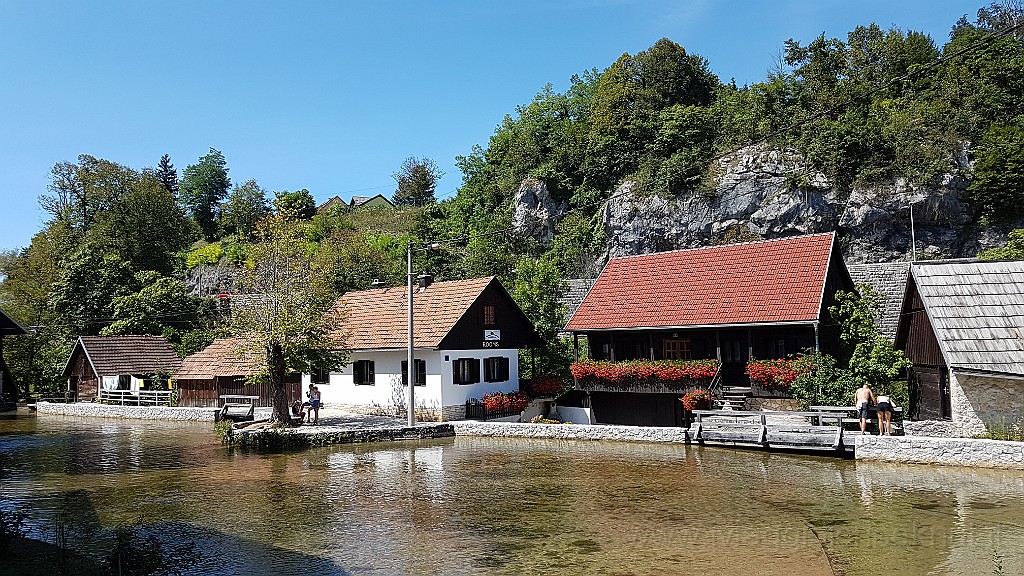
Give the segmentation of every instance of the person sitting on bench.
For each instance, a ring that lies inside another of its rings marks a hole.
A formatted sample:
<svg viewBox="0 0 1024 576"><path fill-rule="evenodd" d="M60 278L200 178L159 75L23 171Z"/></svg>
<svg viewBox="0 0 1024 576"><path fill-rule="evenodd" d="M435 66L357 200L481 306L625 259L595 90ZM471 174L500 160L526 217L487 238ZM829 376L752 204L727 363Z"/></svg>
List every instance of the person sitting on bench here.
<svg viewBox="0 0 1024 576"><path fill-rule="evenodd" d="M298 418L300 424L304 422L307 416L306 405L298 400L295 400L291 407L291 416L294 418Z"/></svg>

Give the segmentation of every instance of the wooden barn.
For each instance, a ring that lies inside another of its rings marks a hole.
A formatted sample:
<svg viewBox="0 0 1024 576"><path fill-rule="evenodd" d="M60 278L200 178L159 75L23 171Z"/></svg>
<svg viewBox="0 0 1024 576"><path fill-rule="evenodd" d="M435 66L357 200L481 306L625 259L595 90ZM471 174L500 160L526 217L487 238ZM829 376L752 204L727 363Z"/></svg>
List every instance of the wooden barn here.
<svg viewBox="0 0 1024 576"><path fill-rule="evenodd" d="M4 358L3 349L4 337L10 335L19 335L28 334L28 331L0 309L0 406L4 406L6 401L6 403L13 402L17 394L14 387L15 383Z"/></svg>
<svg viewBox="0 0 1024 576"><path fill-rule="evenodd" d="M972 435L984 433L988 424L1009 425L1024 422L1024 261L916 261L912 266L895 341L897 348L903 350L914 365L910 373L911 419L948 422L948 433L954 435Z"/></svg>
<svg viewBox="0 0 1024 576"><path fill-rule="evenodd" d="M126 335L122 336L82 336L78 338L67 361L62 375L68 379L68 396L70 401L92 401L105 393L116 396L137 396L140 391L169 391L168 376L180 367L181 360L167 339L157 336Z"/></svg>
<svg viewBox="0 0 1024 576"><path fill-rule="evenodd" d="M748 407L781 407L787 404L768 392L752 388L745 372L748 360L784 358L808 349L829 352L838 346L839 327L832 325L827 312L837 290L854 290L854 285L835 244L834 234L830 233L617 258L608 263L565 328L576 336L586 336L589 358L614 362L639 359L660 360L718 359L720 366L720 379L724 395L742 399ZM657 390L638 391L589 383L589 399L597 423L648 425L681 425L683 412L678 401L681 391Z"/></svg>
<svg viewBox="0 0 1024 576"><path fill-rule="evenodd" d="M246 382L247 377L259 372L264 359L247 348L240 338L217 339L204 349L187 357L182 361L180 369L173 374L172 378L178 393L179 406L198 407L222 407L221 397L225 395L248 396L258 397L256 406L272 406L272 395L269 383L250 384ZM302 399L301 387L301 374L291 373L286 376L289 400Z"/></svg>

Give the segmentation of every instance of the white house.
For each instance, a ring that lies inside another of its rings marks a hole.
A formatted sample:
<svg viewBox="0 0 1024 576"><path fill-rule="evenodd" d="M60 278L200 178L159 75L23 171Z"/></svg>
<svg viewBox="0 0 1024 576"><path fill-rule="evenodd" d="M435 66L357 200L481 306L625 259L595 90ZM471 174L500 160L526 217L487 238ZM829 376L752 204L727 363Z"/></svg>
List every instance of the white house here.
<svg viewBox="0 0 1024 576"><path fill-rule="evenodd" d="M417 374L416 404L418 409L436 414L444 420L464 418L466 401L494 392L510 392L519 390L518 349L538 346L540 342L532 324L500 283L493 277L431 283L429 279L421 282L414 295L414 351ZM385 287L344 294L334 309L342 317L340 330L351 352L349 364L340 370L303 375L303 387L317 383L325 405L359 411L374 410L401 412L405 410L408 321L407 287Z"/></svg>

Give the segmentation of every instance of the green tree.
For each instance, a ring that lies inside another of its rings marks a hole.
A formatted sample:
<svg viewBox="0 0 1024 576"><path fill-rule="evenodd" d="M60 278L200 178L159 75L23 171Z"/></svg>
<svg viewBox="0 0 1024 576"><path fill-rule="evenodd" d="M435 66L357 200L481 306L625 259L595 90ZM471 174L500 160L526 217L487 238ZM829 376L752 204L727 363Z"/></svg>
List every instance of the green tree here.
<svg viewBox="0 0 1024 576"><path fill-rule="evenodd" d="M274 192L275 198L273 202L278 215L288 219L299 220L310 220L316 213L316 203L311 193L305 189L294 191L288 191Z"/></svg>
<svg viewBox="0 0 1024 576"><path fill-rule="evenodd" d="M114 297L111 302L114 321L99 332L104 335L121 335L126 334L161 335L170 327L177 331L186 331L194 329L205 321L209 306L209 300L190 295L184 283L179 280L163 276L151 270L135 274L135 284L142 287L136 292Z"/></svg>
<svg viewBox="0 0 1024 576"><path fill-rule="evenodd" d="M259 186L256 180L251 179L239 186L235 186L229 195L221 210L222 218L222 224L226 233L230 234L235 233L246 239L254 232L258 223L270 214L270 206L268 202L266 191Z"/></svg>
<svg viewBox="0 0 1024 576"><path fill-rule="evenodd" d="M97 215L94 228L89 235L89 240L102 251L118 254L127 260L136 269L157 271L163 274L171 274L179 265L178 253L187 248L199 237L200 231L176 203L173 196L155 176L143 173L132 183L130 191L113 204L109 209Z"/></svg>
<svg viewBox="0 0 1024 576"><path fill-rule="evenodd" d="M884 297L865 284L858 284L856 292L837 291L835 296L836 304L829 307L830 316L841 325L840 339L846 345L848 353L848 366L853 377L860 384L866 383L875 387L890 386L900 373L911 366L903 352L894 349L893 344L881 335L875 320L881 317L881 301Z"/></svg>
<svg viewBox="0 0 1024 576"><path fill-rule="evenodd" d="M51 171L51 181L48 187L50 194L39 196L40 206L56 220L67 222L74 229L83 234L90 230L98 215L109 209L125 196L129 194L138 175L134 170L116 163L83 154L78 157L78 163L61 162L56 164Z"/></svg>
<svg viewBox="0 0 1024 576"><path fill-rule="evenodd" d="M984 260L1024 260L1024 229L1015 229L1008 233L1008 240L1005 246L993 248L984 251L979 254L978 258Z"/></svg>
<svg viewBox="0 0 1024 576"><path fill-rule="evenodd" d="M516 279L511 295L533 324L543 343L543 347L533 352L536 356L536 373L533 373L531 362L524 362L522 373L531 378L540 375L566 376L570 361L569 346L558 337L566 322L566 310L560 299L564 293L565 286L557 269L550 261L528 258L519 259L516 266Z"/></svg>
<svg viewBox="0 0 1024 576"><path fill-rule="evenodd" d="M62 264L60 274L50 294L50 301L65 336L96 335L106 325L110 323L113 312L112 303L115 297L131 294L138 289L131 264L115 254L104 254L95 247L87 243L67 257Z"/></svg>
<svg viewBox="0 0 1024 576"><path fill-rule="evenodd" d="M169 192L176 198L179 186L177 172L170 160L169 155L165 154L161 158L155 173L157 178L165 188Z"/></svg>
<svg viewBox="0 0 1024 576"><path fill-rule="evenodd" d="M397 205L412 205L421 206L435 201L435 193L437 182L444 176L444 172L430 158L422 158L408 157L403 162L400 170L392 174L397 184L397 188L391 199Z"/></svg>
<svg viewBox="0 0 1024 576"><path fill-rule="evenodd" d="M198 163L186 167L179 185L179 198L189 214L198 225L207 239L214 239L217 233L218 211L219 206L231 187L231 182L223 153L211 147L209 153L201 157Z"/></svg>
<svg viewBox="0 0 1024 576"><path fill-rule="evenodd" d="M342 317L330 312L336 300L331 281L335 274L332 260L324 257L303 236L297 224L280 217L266 219L259 227L257 242L250 247L251 264L243 268L238 287L241 294L260 295L249 305L232 310L231 332L244 339L253 353L265 358L261 371L253 377L269 380L273 398L273 421L279 425L291 422L284 379L287 370L305 371L311 368L336 369L346 361L345 344L340 339Z"/></svg>
<svg viewBox="0 0 1024 576"><path fill-rule="evenodd" d="M968 188L970 201L976 205L983 216L993 222L1011 220L1024 214L1021 207L1024 202L1024 121L1013 124L992 123L976 151L976 160L972 182Z"/></svg>

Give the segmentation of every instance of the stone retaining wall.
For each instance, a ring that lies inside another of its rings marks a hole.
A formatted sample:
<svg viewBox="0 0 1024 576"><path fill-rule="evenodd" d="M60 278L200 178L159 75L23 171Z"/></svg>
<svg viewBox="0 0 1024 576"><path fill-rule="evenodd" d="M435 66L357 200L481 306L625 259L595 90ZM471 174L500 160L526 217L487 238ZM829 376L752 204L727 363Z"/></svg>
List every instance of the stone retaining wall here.
<svg viewBox="0 0 1024 576"><path fill-rule="evenodd" d="M60 403L38 402L36 413L85 417L151 420L184 421L201 422L214 422L219 412L218 408L198 408L155 406L126 406L85 403Z"/></svg>
<svg viewBox="0 0 1024 576"><path fill-rule="evenodd" d="M256 448L268 448L324 446L339 444L401 441L451 437L455 435L452 425L447 423L438 424L422 424L410 427L381 427L361 429L307 428L284 429L264 428L233 431L223 439L226 444Z"/></svg>
<svg viewBox="0 0 1024 576"><path fill-rule="evenodd" d="M903 463L934 464L989 468L1016 469L1024 470L1024 443L983 439L927 437L917 436L861 436L856 436L855 453L856 460L881 461Z"/></svg>
<svg viewBox="0 0 1024 576"><path fill-rule="evenodd" d="M658 427L591 425L559 424L541 425L525 423L460 421L452 423L456 436L477 436L520 437L577 440L611 440L615 441L684 443L686 439L685 429L677 427Z"/></svg>

